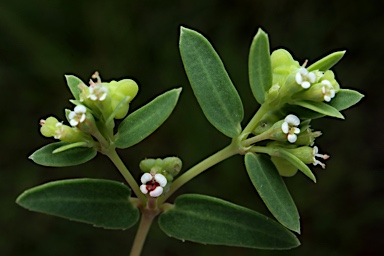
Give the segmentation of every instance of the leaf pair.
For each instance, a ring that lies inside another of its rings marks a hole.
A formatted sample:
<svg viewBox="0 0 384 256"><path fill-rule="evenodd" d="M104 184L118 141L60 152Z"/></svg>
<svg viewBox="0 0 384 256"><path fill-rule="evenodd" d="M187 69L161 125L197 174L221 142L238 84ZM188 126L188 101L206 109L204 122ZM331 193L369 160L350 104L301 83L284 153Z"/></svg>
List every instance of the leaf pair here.
<svg viewBox="0 0 384 256"><path fill-rule="evenodd" d="M216 244L267 249L286 249L298 246L299 242L293 234L276 222L256 212L219 199L200 195L184 195L177 198L174 206L160 215L159 224L162 230L169 235L178 239L186 240L208 244ZM18 197L17 203L28 209L94 225L94 226L111 229L126 229L131 227L139 220L139 211L130 201L130 190L127 186L113 181L90 179L76 179L51 182L28 190Z"/></svg>

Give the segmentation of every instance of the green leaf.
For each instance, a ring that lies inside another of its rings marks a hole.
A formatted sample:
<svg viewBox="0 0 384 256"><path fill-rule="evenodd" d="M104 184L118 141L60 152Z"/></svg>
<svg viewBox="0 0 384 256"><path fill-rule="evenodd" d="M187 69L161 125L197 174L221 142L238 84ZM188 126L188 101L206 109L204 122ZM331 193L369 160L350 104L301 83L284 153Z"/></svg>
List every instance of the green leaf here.
<svg viewBox="0 0 384 256"><path fill-rule="evenodd" d="M164 93L153 100L144 106L127 116L121 123L118 128L118 137L116 141L116 146L119 148L127 148L132 146L138 143L143 140L156 130L170 115L175 107L177 103L181 90L181 88L177 89L174 89Z"/></svg>
<svg viewBox="0 0 384 256"><path fill-rule="evenodd" d="M86 162L92 159L97 155L97 151L92 148L86 147L81 147L71 148L59 153L52 153L57 149L70 144L71 143L60 142L56 142L47 145L39 149L32 154L32 155L28 157L36 163L44 166L59 167L78 165Z"/></svg>
<svg viewBox="0 0 384 256"><path fill-rule="evenodd" d="M65 75L65 76L67 83L68 86L75 99L78 100L80 99L80 96L79 96L81 92L80 88L78 87L80 84L84 84L80 79L73 75Z"/></svg>
<svg viewBox="0 0 384 256"><path fill-rule="evenodd" d="M300 100L302 101L294 101L294 104L308 109L312 110L321 114L325 115L342 119L344 119L343 115L335 108L328 104L323 102L319 102Z"/></svg>
<svg viewBox="0 0 384 256"><path fill-rule="evenodd" d="M275 166L267 156L261 155L257 155L253 153L247 153L245 156L245 161L246 169L251 180L258 193L270 211L281 224L294 231L300 233L300 227L299 214L295 204L283 180Z"/></svg>
<svg viewBox="0 0 384 256"><path fill-rule="evenodd" d="M240 98L226 71L224 66L220 58L210 43L202 35L195 31L182 27L180 38L180 51L185 70L195 95L207 119L214 127L227 136L232 138L238 136L241 131L240 123L243 118L243 106Z"/></svg>
<svg viewBox="0 0 384 256"><path fill-rule="evenodd" d="M268 35L261 29L259 29L252 42L249 55L249 76L250 84L252 92L258 103L263 104L265 100L265 95L268 91L272 85L272 72L270 55L269 42Z"/></svg>
<svg viewBox="0 0 384 256"><path fill-rule="evenodd" d="M340 60L344 55L346 51L340 51L330 54L314 63L306 69L309 71L313 71L316 70L325 71L330 69L331 68L340 61Z"/></svg>
<svg viewBox="0 0 384 256"><path fill-rule="evenodd" d="M364 95L354 90L346 89L340 89L336 95L328 104L340 111L349 108L354 105L358 103L364 96Z"/></svg>
<svg viewBox="0 0 384 256"><path fill-rule="evenodd" d="M53 215L72 220L91 224L97 227L101 227L111 229L125 229L129 228L135 224L139 217L139 211L130 201L131 190L128 187L118 182L105 180L89 179L74 179L72 180L64 180L47 183L30 189L21 194L16 201L19 205L30 210Z"/></svg>
<svg viewBox="0 0 384 256"><path fill-rule="evenodd" d="M297 247L300 243L295 235L278 223L267 217L259 213L223 200L217 198L201 195L182 195L176 199L174 207L161 214L159 218L159 227L168 235L178 239L191 241L206 244L224 245L265 249L287 249Z"/></svg>
<svg viewBox="0 0 384 256"><path fill-rule="evenodd" d="M314 182L316 183L316 179L310 168L298 158L294 155L282 149L275 151L278 153L273 156L277 156L287 160L288 161L298 168L298 169L308 177Z"/></svg>

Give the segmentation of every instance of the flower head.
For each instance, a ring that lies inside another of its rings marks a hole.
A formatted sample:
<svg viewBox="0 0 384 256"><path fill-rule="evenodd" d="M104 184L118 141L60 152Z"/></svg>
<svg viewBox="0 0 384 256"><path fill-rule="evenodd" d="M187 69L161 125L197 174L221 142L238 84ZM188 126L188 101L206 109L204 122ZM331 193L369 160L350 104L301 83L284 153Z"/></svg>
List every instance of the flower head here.
<svg viewBox="0 0 384 256"><path fill-rule="evenodd" d="M295 81L296 79L297 84L301 85L304 89L308 89L311 85L312 82L313 84L316 80L316 74L313 72L308 72L307 68L301 67L298 71L295 76Z"/></svg>
<svg viewBox="0 0 384 256"><path fill-rule="evenodd" d="M296 116L292 114L289 114L284 120L281 127L283 133L287 134L287 138L290 143L292 143L296 142L297 138L297 134L301 133L300 132L300 129L296 127L300 124L300 119Z"/></svg>
<svg viewBox="0 0 384 256"><path fill-rule="evenodd" d="M313 162L312 162L314 166L318 165L319 164L323 169L325 168L325 164L316 159L316 157L317 157L321 158L325 160L329 158L331 156L324 154L319 154L318 151L318 147L316 146L313 147L312 155L313 159L312 158Z"/></svg>
<svg viewBox="0 0 384 256"><path fill-rule="evenodd" d="M143 194L148 194L148 192L151 197L156 197L160 196L163 192L164 188L167 184L167 180L164 175L158 173L156 174L148 173L144 173L141 178L142 186L141 184L140 189Z"/></svg>
<svg viewBox="0 0 384 256"><path fill-rule="evenodd" d="M322 90L324 101L329 102L330 102L333 97L335 96L336 92L331 83L329 80L325 80L321 81L322 86Z"/></svg>
<svg viewBox="0 0 384 256"><path fill-rule="evenodd" d="M71 111L68 116L69 117L71 126L75 127L76 126L80 123L84 122L86 118L86 107L82 105L77 105L74 109L74 111Z"/></svg>

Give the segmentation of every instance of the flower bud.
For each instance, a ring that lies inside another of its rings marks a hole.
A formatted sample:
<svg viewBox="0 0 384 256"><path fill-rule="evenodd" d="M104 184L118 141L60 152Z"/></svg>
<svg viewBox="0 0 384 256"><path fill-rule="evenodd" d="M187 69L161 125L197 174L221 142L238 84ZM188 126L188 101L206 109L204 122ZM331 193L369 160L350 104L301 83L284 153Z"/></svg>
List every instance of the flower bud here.
<svg viewBox="0 0 384 256"><path fill-rule="evenodd" d="M299 169L296 167L291 163L287 160L280 157L271 156L271 160L275 166L281 176L287 177L291 177L295 175Z"/></svg>
<svg viewBox="0 0 384 256"><path fill-rule="evenodd" d="M40 130L42 135L46 137L53 137L62 141L70 143L79 142L83 141L88 143L94 140L92 138L90 135L86 134L79 130L80 129L70 127L66 125L64 125L55 118L54 117L50 117L45 120L41 120L40 123L41 127Z"/></svg>
<svg viewBox="0 0 384 256"><path fill-rule="evenodd" d="M109 92L110 90L111 104L111 108L113 112L117 108L118 108L116 113L115 118L120 119L126 116L127 113L129 108L129 104L136 95L137 95L138 91L138 86L135 81L134 81L130 79L124 79L117 82L116 81L112 81L108 84ZM126 101L123 101L125 97Z"/></svg>
<svg viewBox="0 0 384 256"><path fill-rule="evenodd" d="M168 157L163 159L163 166L162 164L163 169L169 173L170 175L174 177L178 175L182 167L182 160L177 157Z"/></svg>

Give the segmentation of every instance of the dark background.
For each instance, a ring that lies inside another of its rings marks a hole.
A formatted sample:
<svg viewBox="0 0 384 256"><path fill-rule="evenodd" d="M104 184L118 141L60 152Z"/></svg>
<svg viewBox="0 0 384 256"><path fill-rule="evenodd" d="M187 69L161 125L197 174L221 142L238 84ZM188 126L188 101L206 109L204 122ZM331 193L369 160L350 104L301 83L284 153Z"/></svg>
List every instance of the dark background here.
<svg viewBox="0 0 384 256"><path fill-rule="evenodd" d="M266 251L220 246L203 245L175 240L165 235L155 223L152 228L142 255L379 255L383 255L382 242L384 212L383 201L383 130L380 103L383 92L382 76L383 70L384 18L378 1L258 1L245 0L237 1L88 1L48 0L43 1L0 1L0 18L1 157L0 166L0 255L128 255L137 226L127 231L104 230L54 217L27 211L14 203L17 196L26 189L53 180L80 177L104 178L123 181L108 159L101 155L89 163L69 168L48 168L36 165L26 158L35 150L52 141L40 136L38 121L51 115L64 119L64 108L71 108L70 93L65 84L64 74L75 74L86 81L95 70L99 70L104 81L132 77L139 83L140 93L131 105L131 111L136 109L164 91L181 86L183 91L178 107L167 122L149 138L134 147L119 152L135 176L139 177L138 162L145 157L181 156L186 169L228 144L229 139L217 132L205 119L193 95L184 72L178 50L179 26L183 25L199 31L207 36L221 56L231 77L243 100L247 122L258 108L248 86L247 68L248 50L253 37L260 26L269 33L272 49L283 47L288 48L301 63L306 59L314 60L336 50L347 50L345 57L334 69L341 86L361 91L366 96L358 106L343 112L347 120L324 119L313 122L313 127L325 134L317 140L320 150L331 155L325 170L313 168L318 180L316 185L301 174L285 180L300 210L302 226L301 247L288 251ZM269 215L247 177L239 155L220 164L187 184L179 193L200 193L222 198L259 211Z"/></svg>

